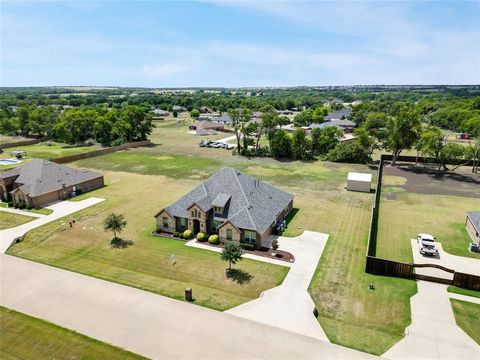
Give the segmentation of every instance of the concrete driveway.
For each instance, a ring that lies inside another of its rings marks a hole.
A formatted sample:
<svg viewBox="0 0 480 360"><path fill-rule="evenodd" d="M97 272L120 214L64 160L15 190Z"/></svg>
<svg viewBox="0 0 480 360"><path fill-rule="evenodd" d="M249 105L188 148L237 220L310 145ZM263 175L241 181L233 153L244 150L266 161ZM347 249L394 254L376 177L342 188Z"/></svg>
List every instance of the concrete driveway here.
<svg viewBox="0 0 480 360"><path fill-rule="evenodd" d="M0 305L43 319L102 341L112 344L153 359L372 359L370 355L285 330L140 290L18 258L1 254L0 259Z"/></svg>
<svg viewBox="0 0 480 360"><path fill-rule="evenodd" d="M31 230L58 219L72 214L78 211L101 202L105 200L101 198L90 197L90 198L80 201L61 201L46 207L53 211L51 214L39 217L36 219L16 227L0 231L0 253L5 253L6 251L17 237L21 237Z"/></svg>
<svg viewBox="0 0 480 360"><path fill-rule="evenodd" d="M254 300L231 309L225 312L234 315L281 328L312 337L325 341L330 341L313 314L315 306L307 290L319 261L328 238L327 234L305 231L302 235L294 238L278 237L279 249L292 253L295 257L295 261L292 265L283 283L279 286L263 292L260 298Z"/></svg>
<svg viewBox="0 0 480 360"><path fill-rule="evenodd" d="M419 251L419 246L417 243L416 239L412 239L411 243L414 261L415 264L436 264L458 272L472 274L480 276L480 260L478 259L452 255L444 251L441 243L437 243L439 255L435 257L422 255ZM443 278L453 280L453 274L439 269L431 268L415 268L415 272L418 274Z"/></svg>
<svg viewBox="0 0 480 360"><path fill-rule="evenodd" d="M422 281L417 281L418 293L410 299L412 319L411 325L407 327L404 339L395 345L382 356L390 359L423 359L480 359L480 346L456 325L455 319L449 298L446 285Z"/></svg>

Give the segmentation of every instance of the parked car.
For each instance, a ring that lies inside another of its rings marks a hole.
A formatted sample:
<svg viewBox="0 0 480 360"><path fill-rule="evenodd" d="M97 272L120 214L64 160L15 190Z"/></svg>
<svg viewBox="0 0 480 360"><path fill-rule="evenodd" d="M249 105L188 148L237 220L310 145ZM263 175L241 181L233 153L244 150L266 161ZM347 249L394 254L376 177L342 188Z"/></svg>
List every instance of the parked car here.
<svg viewBox="0 0 480 360"><path fill-rule="evenodd" d="M199 144L200 147L206 147L207 146L207 142L209 141L202 140Z"/></svg>
<svg viewBox="0 0 480 360"><path fill-rule="evenodd" d="M234 145L225 143L225 144L224 148L228 150L230 150L234 148L235 147Z"/></svg>
<svg viewBox="0 0 480 360"><path fill-rule="evenodd" d="M424 255L429 255L434 256L438 255L438 250L436 244L436 238L429 234L418 234L417 238L417 242L419 245L420 253Z"/></svg>
<svg viewBox="0 0 480 360"><path fill-rule="evenodd" d="M222 143L214 142L212 146L214 148L220 148L222 145Z"/></svg>
<svg viewBox="0 0 480 360"><path fill-rule="evenodd" d="M207 147L213 147L213 145L214 143L210 141L207 141L206 146Z"/></svg>

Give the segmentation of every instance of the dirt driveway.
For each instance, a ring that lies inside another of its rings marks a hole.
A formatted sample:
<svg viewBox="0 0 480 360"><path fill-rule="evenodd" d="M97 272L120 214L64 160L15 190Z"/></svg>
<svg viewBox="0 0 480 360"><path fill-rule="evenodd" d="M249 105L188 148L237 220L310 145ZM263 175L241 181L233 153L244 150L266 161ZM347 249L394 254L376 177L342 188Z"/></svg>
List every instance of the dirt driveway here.
<svg viewBox="0 0 480 360"><path fill-rule="evenodd" d="M453 172L442 172L422 165L416 166L406 163L399 163L394 167L387 165L384 168L383 177L389 176L402 177L407 181L402 185L389 185L383 184L383 188L390 187L396 187L401 188L409 192L414 193L437 195L447 195L473 197L480 198L480 174L472 174L470 168L465 167L457 169Z"/></svg>

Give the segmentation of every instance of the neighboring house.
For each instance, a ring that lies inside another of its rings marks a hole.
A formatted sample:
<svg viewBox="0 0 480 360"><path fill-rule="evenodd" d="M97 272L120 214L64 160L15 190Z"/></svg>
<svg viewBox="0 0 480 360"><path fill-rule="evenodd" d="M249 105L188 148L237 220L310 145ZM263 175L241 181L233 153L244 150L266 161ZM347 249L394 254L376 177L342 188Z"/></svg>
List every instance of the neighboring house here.
<svg viewBox="0 0 480 360"><path fill-rule="evenodd" d="M466 227L469 234L471 238L473 243L480 245L480 210L478 211L471 211L467 212L466 223Z"/></svg>
<svg viewBox="0 0 480 360"><path fill-rule="evenodd" d="M319 123L314 123L307 127L310 131L310 129L319 128L325 128L330 126L334 126L345 131L346 132L352 132L356 125L355 123L349 120L332 120L323 123L317 124Z"/></svg>
<svg viewBox="0 0 480 360"><path fill-rule="evenodd" d="M172 107L172 111L176 111L178 113L182 112L186 112L188 110L185 108L180 106L176 106L176 105Z"/></svg>
<svg viewBox="0 0 480 360"><path fill-rule="evenodd" d="M251 117L251 120L257 122L257 123L261 123L262 121L263 112L257 111L258 112L254 112Z"/></svg>
<svg viewBox="0 0 480 360"><path fill-rule="evenodd" d="M169 115L169 112L165 110L159 109L155 109L151 111L154 115L161 117L164 117Z"/></svg>
<svg viewBox="0 0 480 360"><path fill-rule="evenodd" d="M233 122L232 121L231 117L227 114L222 114L224 115L213 117L212 118L212 122L213 122L221 123L225 125L229 125Z"/></svg>
<svg viewBox="0 0 480 360"><path fill-rule="evenodd" d="M67 199L77 194L86 192L95 189L104 185L104 179L102 174L87 170L81 170L72 168L42 159L32 159L31 161L22 166L17 167L13 169L0 172L0 197L6 201L13 201L14 203L28 207L41 207L47 204L55 201Z"/></svg>
<svg viewBox="0 0 480 360"><path fill-rule="evenodd" d="M191 229L194 233L219 234L221 242L236 241L252 243L259 249L263 243L274 231L277 225L281 224L293 207L293 195L272 186L264 182L231 168L224 168L172 204L161 210L155 215L157 227L157 231L170 233Z"/></svg>
<svg viewBox="0 0 480 360"><path fill-rule="evenodd" d="M205 106L201 106L199 110L200 112L205 114L206 113L211 113L213 112L212 109L209 108Z"/></svg>
<svg viewBox="0 0 480 360"><path fill-rule="evenodd" d="M200 120L202 121L197 121L193 126L192 124L189 128L192 130L196 130L197 131L197 135L208 135L209 131L220 131L224 129L224 125L219 123L215 123L211 121L207 120Z"/></svg>
<svg viewBox="0 0 480 360"><path fill-rule="evenodd" d="M352 111L353 110L346 108L342 108L344 109L336 110L324 116L324 120L326 121L333 120L340 120L347 119L350 115Z"/></svg>
<svg viewBox="0 0 480 360"><path fill-rule="evenodd" d="M276 112L280 115L292 115L293 113L293 111L287 110L277 110Z"/></svg>

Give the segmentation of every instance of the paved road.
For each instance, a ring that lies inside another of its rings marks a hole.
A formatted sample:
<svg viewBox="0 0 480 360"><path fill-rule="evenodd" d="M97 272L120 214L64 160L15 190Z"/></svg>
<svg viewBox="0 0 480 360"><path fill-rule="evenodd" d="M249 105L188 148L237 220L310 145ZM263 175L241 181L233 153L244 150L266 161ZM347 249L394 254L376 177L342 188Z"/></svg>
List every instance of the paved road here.
<svg viewBox="0 0 480 360"><path fill-rule="evenodd" d="M1 305L54 323L108 343L112 344L153 359L358 359L369 359L373 356L316 339L227 314L161 296L151 293L14 257L1 254L0 259L1 291L0 301Z"/></svg>
<svg viewBox="0 0 480 360"><path fill-rule="evenodd" d="M303 235L293 238L279 237L278 240L280 249L290 252L295 256L295 261L292 265L283 283L279 286L262 293L261 297L226 311L228 313L316 338L328 342L328 338L313 314L315 306L307 290L319 261L328 238L327 234L308 231L304 231Z"/></svg>
<svg viewBox="0 0 480 360"><path fill-rule="evenodd" d="M417 281L418 293L411 298L412 324L405 330L406 336L382 356L390 359L473 359L480 359L480 346L457 326L449 298L446 285L422 281Z"/></svg>
<svg viewBox="0 0 480 360"><path fill-rule="evenodd" d="M439 254L437 257L425 256L419 253L419 246L417 243L416 239L411 239L412 250L415 264L423 264L427 263L432 264L436 264L459 272L472 274L480 276L480 260L478 259L452 255L444 251L441 243L437 243ZM454 275L439 269L431 268L416 268L415 272L419 274L444 278L452 280Z"/></svg>
<svg viewBox="0 0 480 360"><path fill-rule="evenodd" d="M0 253L5 253L16 238L24 235L29 231L33 229L58 219L69 215L105 200L101 198L90 197L90 198L80 201L61 201L47 207L53 211L50 215L43 216L29 222L13 228L2 230L0 232Z"/></svg>

